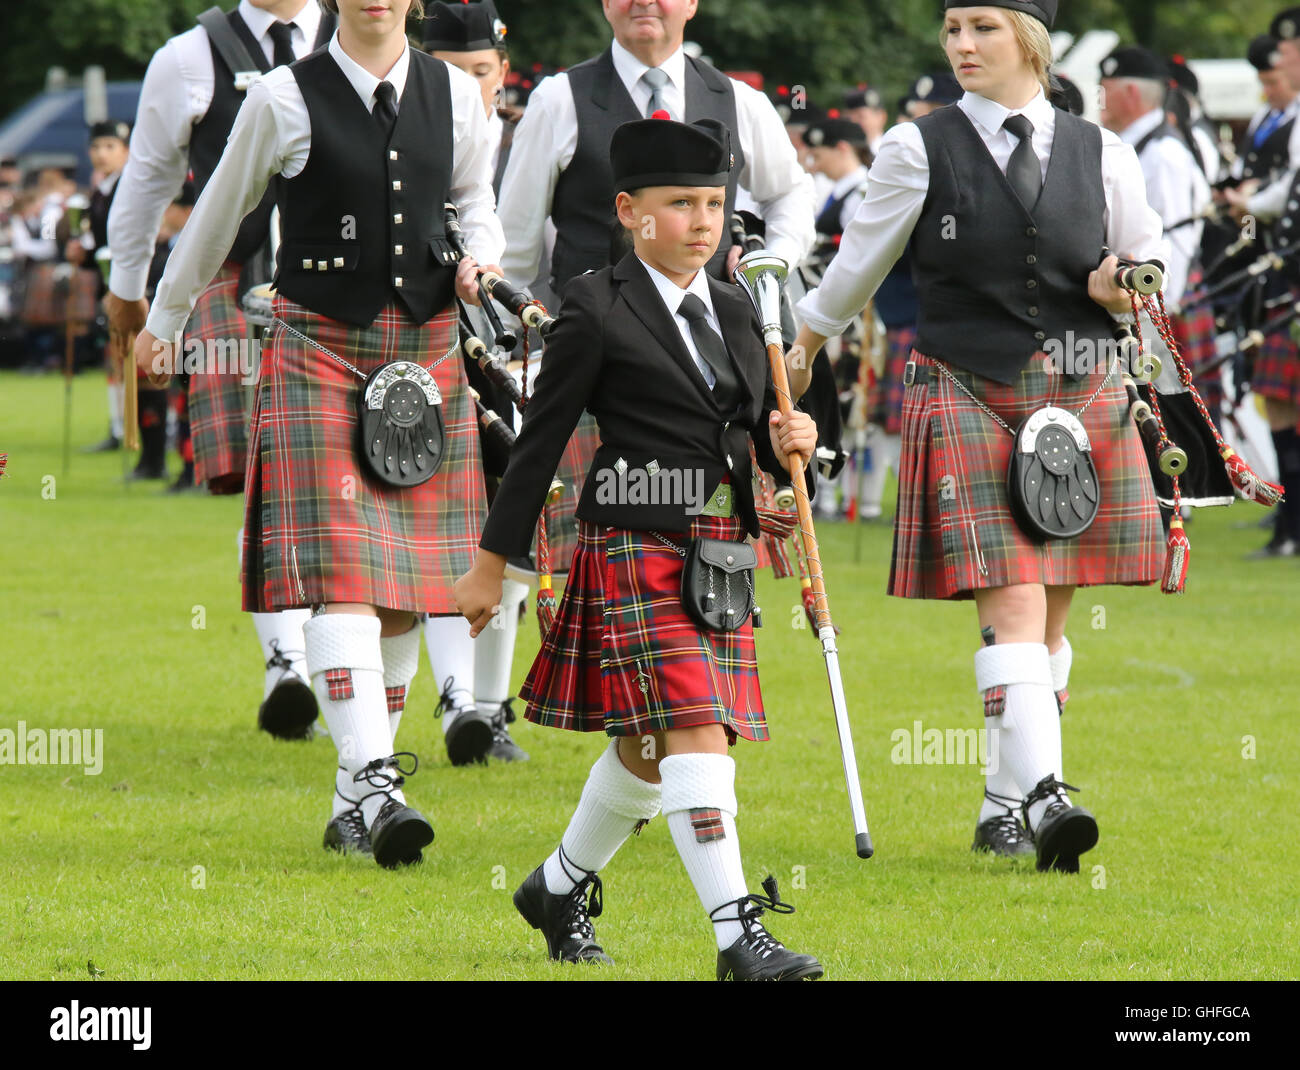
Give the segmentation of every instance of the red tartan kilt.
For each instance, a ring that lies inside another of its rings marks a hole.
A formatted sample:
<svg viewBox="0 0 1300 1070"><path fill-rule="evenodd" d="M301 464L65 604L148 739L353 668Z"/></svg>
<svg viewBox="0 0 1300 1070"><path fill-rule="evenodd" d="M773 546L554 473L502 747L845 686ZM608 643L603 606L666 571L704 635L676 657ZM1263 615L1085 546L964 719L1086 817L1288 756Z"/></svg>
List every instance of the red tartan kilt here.
<svg viewBox="0 0 1300 1070"><path fill-rule="evenodd" d="M72 324L83 328L94 322L98 313L99 272L72 268L71 276L67 276L68 265L51 262L37 262L29 265L26 271L22 322L29 328L62 327L69 316L69 277L72 289Z"/></svg>
<svg viewBox="0 0 1300 1070"><path fill-rule="evenodd" d="M887 349L886 367L883 375L869 390L867 408L869 422L884 429L887 434L899 434L902 426L902 410L904 390L903 377L905 366L909 358L916 332L914 325L886 329Z"/></svg>
<svg viewBox="0 0 1300 1070"><path fill-rule="evenodd" d="M265 352L252 423L245 507L244 610L269 611L334 602L354 602L405 611L454 614L452 584L471 567L486 508L477 419L468 391L463 362L452 356L431 370L444 399L445 451L438 473L419 487L395 488L373 479L356 455L356 397L362 381L326 355L277 327ZM320 316L282 297L275 298L274 315L368 374L387 360L413 360L429 367L456 342L456 315L447 312L418 327L393 303L366 329Z"/></svg>
<svg viewBox="0 0 1300 1070"><path fill-rule="evenodd" d="M1300 404L1300 354L1287 329L1281 329L1267 335L1255 358L1250 385L1253 392L1261 396L1293 404Z"/></svg>
<svg viewBox="0 0 1300 1070"><path fill-rule="evenodd" d="M1186 315L1170 316L1173 334L1183 360L1195 375L1194 382L1211 412L1217 412L1223 401L1222 367L1218 367L1208 374L1200 372L1217 359L1216 339L1217 329L1211 307L1207 302L1196 306ZM1187 291L1191 292L1201 281L1200 271L1194 271L1189 277Z"/></svg>
<svg viewBox="0 0 1300 1070"><path fill-rule="evenodd" d="M1147 461L1117 376L1081 418L1089 436L1101 495L1100 512L1091 527L1076 539L1037 543L1021 531L1011 515L1005 484L1013 438L935 368L928 385L917 383L906 390L890 595L914 598L964 598L974 590L1020 584L1083 586L1102 584L1143 585L1159 580L1164 554L1162 523ZM953 367L954 374L1013 429L1033 410L1050 403L1077 413L1100 382L1101 371L1078 382L1047 370L1046 357L1040 352L1022 372L1019 383L1010 387ZM931 364L927 357L913 353L919 365Z"/></svg>
<svg viewBox="0 0 1300 1070"><path fill-rule="evenodd" d="M519 693L527 701L526 717L535 723L578 731L603 731L612 736L638 736L656 731L721 723L731 736L759 742L768 738L750 621L733 633L717 633L701 629L687 616L679 601L683 558L648 533L601 527L580 521L578 547L556 617ZM692 523L691 536L738 540L744 537L740 520L700 516Z"/></svg>
<svg viewBox="0 0 1300 1070"><path fill-rule="evenodd" d="M236 367L224 372L200 370L190 374L188 401L196 480L203 483L221 479L224 493L236 493L241 489L231 477L243 477L248 461L249 386L244 384L242 372ZM185 329L186 341L241 343L246 337L246 323L238 303L239 265L227 262L200 296Z"/></svg>

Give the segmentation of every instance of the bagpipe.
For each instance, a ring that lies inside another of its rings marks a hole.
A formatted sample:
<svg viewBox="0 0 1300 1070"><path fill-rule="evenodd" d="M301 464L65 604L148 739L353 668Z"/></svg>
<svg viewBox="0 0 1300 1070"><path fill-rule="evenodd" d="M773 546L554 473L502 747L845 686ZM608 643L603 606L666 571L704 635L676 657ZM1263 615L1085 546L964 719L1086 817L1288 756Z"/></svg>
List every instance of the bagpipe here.
<svg viewBox="0 0 1300 1070"><path fill-rule="evenodd" d="M480 268L476 281L480 306L495 343L491 347L480 337L468 308L458 297L458 334L482 435L481 439L489 469L503 475L516 436L512 426L493 408L495 404L507 405L522 416L528 403L528 365L531 346L531 330L536 330L544 341L557 323L542 303L498 273ZM536 570L538 574L537 621L544 640L559 606L554 592L547 517L551 506L562 498L565 488L561 481L554 479L538 519L536 538ZM509 369L506 356L521 344L518 334L504 326L492 302L497 302L525 327L522 340L522 370L518 382ZM444 204L444 219L447 238L460 259L470 257L455 204ZM483 400L489 390L495 398L490 405Z"/></svg>
<svg viewBox="0 0 1300 1070"><path fill-rule="evenodd" d="M1225 442L1194 382L1193 372L1182 358L1162 296L1163 268L1159 262L1138 262L1121 259L1113 281L1129 293L1134 325L1120 324L1115 331L1123 371L1122 380L1129 402L1129 410L1143 443L1159 500L1172 511L1161 588L1165 593L1181 593L1185 587L1190 549L1181 514L1185 479L1195 481L1197 498L1213 500L1221 490L1229 503L1235 497L1272 506L1281 500L1285 489L1259 477L1245 460ZM1155 380L1163 375L1162 361L1144 348L1140 314L1146 313L1169 354L1181 391L1164 393L1156 389Z"/></svg>

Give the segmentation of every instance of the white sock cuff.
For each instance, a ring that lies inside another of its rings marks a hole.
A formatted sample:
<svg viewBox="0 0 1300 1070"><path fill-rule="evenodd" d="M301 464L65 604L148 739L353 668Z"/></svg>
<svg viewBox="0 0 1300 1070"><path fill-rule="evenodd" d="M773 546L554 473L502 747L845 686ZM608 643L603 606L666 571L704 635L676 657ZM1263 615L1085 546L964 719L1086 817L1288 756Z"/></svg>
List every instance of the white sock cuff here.
<svg viewBox="0 0 1300 1070"><path fill-rule="evenodd" d="M383 673L383 665L380 641L380 622L377 617L348 613L323 614L310 618L303 626L309 676L313 678L326 670L338 668L366 670Z"/></svg>
<svg viewBox="0 0 1300 1070"><path fill-rule="evenodd" d="M380 642L383 667L383 680L385 687L408 686L417 671L419 662L421 629L418 620L408 631L397 636L381 637Z"/></svg>
<svg viewBox="0 0 1300 1070"><path fill-rule="evenodd" d="M645 781L631 773L622 763L617 752L618 740L614 739L592 767L586 786L593 793L595 800L609 810L632 820L651 820L661 811L662 786Z"/></svg>
<svg viewBox="0 0 1300 1070"><path fill-rule="evenodd" d="M671 754L660 761L659 766L663 789L663 810L665 814L694 809L713 808L735 816L739 808L734 789L735 775L735 762L730 756L710 753Z"/></svg>
<svg viewBox="0 0 1300 1070"><path fill-rule="evenodd" d="M1042 643L1012 643L982 647L975 655L975 671L978 691L982 693L992 687L1016 684L1038 684L1051 687L1052 677L1046 645Z"/></svg>
<svg viewBox="0 0 1300 1070"><path fill-rule="evenodd" d="M502 593L500 604L503 612L513 611L517 614L519 606L527 595L529 590L527 585L512 579L507 576L502 579Z"/></svg>
<svg viewBox="0 0 1300 1070"><path fill-rule="evenodd" d="M1061 647L1054 653L1049 653L1049 659L1053 689L1059 691L1067 688L1072 661L1072 648L1067 637L1063 637Z"/></svg>

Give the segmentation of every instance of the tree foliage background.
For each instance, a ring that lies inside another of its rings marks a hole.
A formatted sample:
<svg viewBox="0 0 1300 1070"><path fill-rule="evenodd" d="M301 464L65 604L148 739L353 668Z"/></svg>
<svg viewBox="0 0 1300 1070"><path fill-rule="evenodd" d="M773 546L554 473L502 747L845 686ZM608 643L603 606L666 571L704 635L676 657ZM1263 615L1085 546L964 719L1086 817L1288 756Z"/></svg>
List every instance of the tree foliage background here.
<svg viewBox="0 0 1300 1070"><path fill-rule="evenodd" d="M946 67L937 39L943 0L700 0L700 11L688 27L688 39L697 41L720 68L761 71L771 84L803 85L813 102L830 105L844 86L866 81L882 89L888 102L898 98L917 74ZM42 89L48 66L64 66L74 78L89 64L104 65L111 80L140 78L154 49L172 35L193 25L194 16L217 0L0 0L0 118ZM1055 28L1078 34L1094 28L1112 28L1126 41L1143 43L1165 53L1179 52L1191 58L1243 57L1249 38L1264 31L1283 0L1146 0L1142 3L1122 3L1118 0L1062 0ZM497 0L502 17L508 23L512 61L518 69L537 63L563 68L598 52L611 37L598 0Z"/></svg>

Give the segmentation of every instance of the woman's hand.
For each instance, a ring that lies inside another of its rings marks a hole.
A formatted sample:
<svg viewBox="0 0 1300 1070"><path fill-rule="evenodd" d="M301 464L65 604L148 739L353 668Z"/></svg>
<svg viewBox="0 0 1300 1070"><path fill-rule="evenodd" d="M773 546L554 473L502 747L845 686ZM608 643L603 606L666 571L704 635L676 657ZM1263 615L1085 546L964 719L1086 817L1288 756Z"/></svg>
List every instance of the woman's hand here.
<svg viewBox="0 0 1300 1070"><path fill-rule="evenodd" d="M1098 268L1090 273L1088 281L1088 294L1092 300L1113 314L1122 314L1133 310L1130 294L1115 283L1115 275L1119 268L1119 258L1113 254L1106 257Z"/></svg>
<svg viewBox="0 0 1300 1070"><path fill-rule="evenodd" d="M458 610L471 625L470 637L476 637L500 610L502 591L502 580L506 559L501 555L480 549L471 570L459 579L454 585L453 592Z"/></svg>
<svg viewBox="0 0 1300 1070"><path fill-rule="evenodd" d="M170 343L159 339L147 330L142 330L136 337L134 353L134 361L138 372L146 376L151 386L158 388L166 387L174 370L174 346Z"/></svg>
<svg viewBox="0 0 1300 1070"><path fill-rule="evenodd" d="M794 343L785 355L785 359L792 403L797 401L806 391L811 383L812 363L826 342L826 338L818 334L805 325L801 327Z"/></svg>
<svg viewBox="0 0 1300 1070"><path fill-rule="evenodd" d="M802 468L807 466L816 448L817 432L815 423L808 414L796 410L785 416L774 410L769 413L769 436L775 455L787 472L791 471L791 457L798 457Z"/></svg>
<svg viewBox="0 0 1300 1070"><path fill-rule="evenodd" d="M478 276L486 270L500 275L505 275L500 265L486 265L482 267L471 257L465 257L457 265L455 286L457 294L465 303L477 306L480 302L477 284Z"/></svg>

